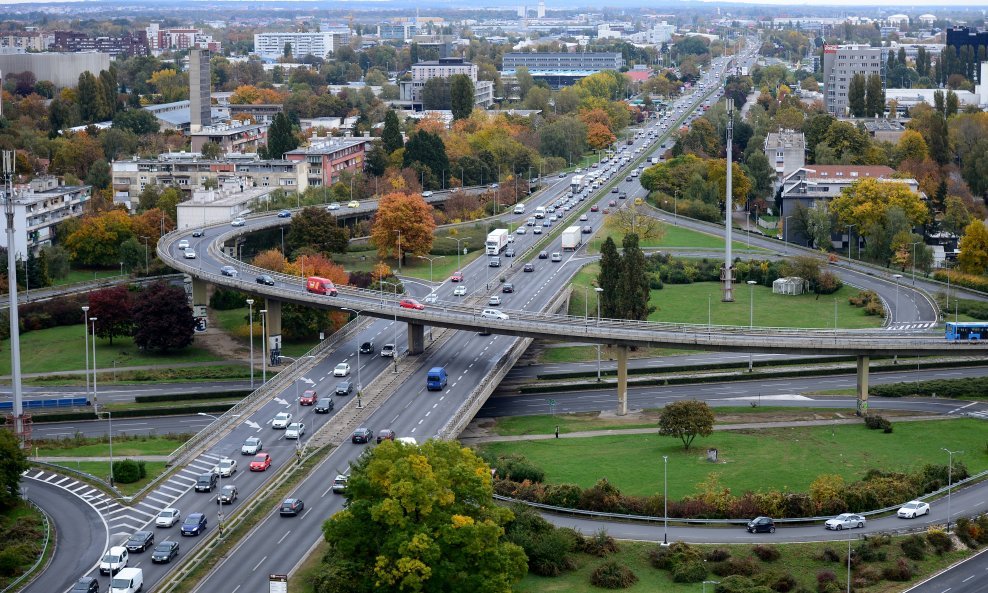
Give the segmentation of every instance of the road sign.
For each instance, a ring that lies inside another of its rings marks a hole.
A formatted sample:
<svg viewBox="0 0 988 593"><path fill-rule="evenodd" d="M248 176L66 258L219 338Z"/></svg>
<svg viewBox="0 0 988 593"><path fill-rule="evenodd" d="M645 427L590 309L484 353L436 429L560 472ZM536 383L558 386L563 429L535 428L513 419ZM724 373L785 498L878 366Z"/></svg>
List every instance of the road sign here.
<svg viewBox="0 0 988 593"><path fill-rule="evenodd" d="M288 575L282 574L269 574L269 593L288 593Z"/></svg>

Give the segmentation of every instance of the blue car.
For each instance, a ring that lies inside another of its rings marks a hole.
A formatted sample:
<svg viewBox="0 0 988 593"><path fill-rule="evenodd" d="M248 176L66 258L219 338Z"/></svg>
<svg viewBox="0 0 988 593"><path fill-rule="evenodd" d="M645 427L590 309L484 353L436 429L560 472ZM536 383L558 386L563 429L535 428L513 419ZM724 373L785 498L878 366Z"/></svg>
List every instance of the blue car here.
<svg viewBox="0 0 988 593"><path fill-rule="evenodd" d="M282 210L276 215L280 218L291 218L291 212L287 210Z"/></svg>
<svg viewBox="0 0 988 593"><path fill-rule="evenodd" d="M191 513L186 518L181 527L181 536L197 536L205 530L207 525L207 519L203 513Z"/></svg>

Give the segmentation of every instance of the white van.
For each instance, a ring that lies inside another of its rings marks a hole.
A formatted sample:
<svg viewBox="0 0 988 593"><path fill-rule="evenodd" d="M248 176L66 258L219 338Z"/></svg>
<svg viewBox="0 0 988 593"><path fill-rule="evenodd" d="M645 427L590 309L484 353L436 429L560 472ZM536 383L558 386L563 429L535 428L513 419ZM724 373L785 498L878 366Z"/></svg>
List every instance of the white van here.
<svg viewBox="0 0 988 593"><path fill-rule="evenodd" d="M395 439L395 442L407 445L416 445L418 444L416 439L412 437L399 437Z"/></svg>
<svg viewBox="0 0 988 593"><path fill-rule="evenodd" d="M524 214L526 210L525 204L521 203L515 205L514 210L514 214Z"/></svg>
<svg viewBox="0 0 988 593"><path fill-rule="evenodd" d="M141 591L143 586L143 572L141 568L124 568L111 579L110 588L110 593L137 593Z"/></svg>
<svg viewBox="0 0 988 593"><path fill-rule="evenodd" d="M111 575L126 567L128 563L128 552L126 548L122 546L115 546L110 548L100 561L99 570L100 574L107 574Z"/></svg>

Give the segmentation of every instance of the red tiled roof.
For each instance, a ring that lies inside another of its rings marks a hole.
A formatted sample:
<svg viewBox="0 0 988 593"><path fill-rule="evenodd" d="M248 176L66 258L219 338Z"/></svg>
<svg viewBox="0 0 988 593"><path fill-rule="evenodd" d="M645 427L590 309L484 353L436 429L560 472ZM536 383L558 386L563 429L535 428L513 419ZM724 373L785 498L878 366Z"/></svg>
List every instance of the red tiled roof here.
<svg viewBox="0 0 988 593"><path fill-rule="evenodd" d="M624 73L630 80L637 82L643 82L651 77L654 73L650 70L630 70Z"/></svg>

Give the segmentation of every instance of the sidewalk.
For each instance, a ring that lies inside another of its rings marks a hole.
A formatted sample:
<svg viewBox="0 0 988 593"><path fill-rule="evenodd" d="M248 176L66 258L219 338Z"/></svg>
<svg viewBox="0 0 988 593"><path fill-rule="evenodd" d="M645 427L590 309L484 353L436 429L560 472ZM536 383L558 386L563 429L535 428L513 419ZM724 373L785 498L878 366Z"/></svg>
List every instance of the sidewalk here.
<svg viewBox="0 0 988 593"><path fill-rule="evenodd" d="M247 366L246 360L218 360L216 361L190 362L184 363L169 363L131 366L106 367L98 368L97 372L101 375L108 373L148 370L152 370L164 368L174 369L175 368L188 368L205 367L221 365L236 365ZM86 370L61 370L57 371L38 373L27 373L21 374L22 378L28 378L45 377L67 375L76 376L74 375L83 376L87 374ZM8 375L2 375L0 380L9 380L12 378ZM92 375L92 368L87 372Z"/></svg>
<svg viewBox="0 0 988 593"><path fill-rule="evenodd" d="M658 427L619 429L608 429L562 433L556 437L554 433L542 434L518 435L500 435L478 434L485 431L473 429L477 434L468 434L475 425L471 424L459 437L459 441L463 444L469 444L495 442L509 442L573 438L586 438L617 435L654 434L658 431ZM859 424L863 422L860 418L848 418L846 419L751 423L723 424L714 426L714 431L720 431L783 428L836 425ZM896 418L895 422L923 421L960 418L964 416L926 415Z"/></svg>

